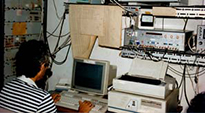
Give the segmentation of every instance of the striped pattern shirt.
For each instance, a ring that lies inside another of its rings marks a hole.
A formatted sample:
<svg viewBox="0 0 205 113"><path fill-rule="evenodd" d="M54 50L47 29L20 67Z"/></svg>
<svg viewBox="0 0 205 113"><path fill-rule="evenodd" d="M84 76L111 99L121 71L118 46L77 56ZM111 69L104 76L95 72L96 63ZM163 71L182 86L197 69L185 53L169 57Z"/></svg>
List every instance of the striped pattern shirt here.
<svg viewBox="0 0 205 113"><path fill-rule="evenodd" d="M38 112L51 113L56 112L56 107L49 93L39 88L38 88L34 85L29 84L26 82L20 79L16 79L6 84L3 88L0 93L0 107L7 109L11 111L18 112L25 112L29 113L34 112Z"/></svg>

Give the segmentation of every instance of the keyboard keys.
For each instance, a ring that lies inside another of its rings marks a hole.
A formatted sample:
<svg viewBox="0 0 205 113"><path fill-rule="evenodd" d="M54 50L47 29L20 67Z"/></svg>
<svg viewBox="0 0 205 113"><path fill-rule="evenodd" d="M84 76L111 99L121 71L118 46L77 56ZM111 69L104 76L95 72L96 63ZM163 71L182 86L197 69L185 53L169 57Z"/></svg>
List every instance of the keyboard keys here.
<svg viewBox="0 0 205 113"><path fill-rule="evenodd" d="M91 109L94 111L98 111L103 107L100 105L95 105L94 108Z"/></svg>
<svg viewBox="0 0 205 113"><path fill-rule="evenodd" d="M91 111L93 111L90 113L103 113L107 111L107 101L106 99L98 98L92 96L86 95L77 94L65 92L64 91L61 95L61 97L60 101L55 104L58 106L65 107L71 109L78 110L79 106L79 102L81 99L82 103L84 101L90 101L94 106Z"/></svg>

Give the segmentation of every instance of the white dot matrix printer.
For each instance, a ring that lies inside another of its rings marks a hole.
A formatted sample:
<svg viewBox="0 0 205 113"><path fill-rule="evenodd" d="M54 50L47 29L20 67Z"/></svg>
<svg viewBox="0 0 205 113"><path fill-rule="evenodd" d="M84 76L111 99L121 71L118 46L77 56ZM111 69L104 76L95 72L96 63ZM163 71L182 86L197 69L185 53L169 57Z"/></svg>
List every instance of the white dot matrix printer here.
<svg viewBox="0 0 205 113"><path fill-rule="evenodd" d="M178 98L178 96L179 92L177 88L175 88L175 84L176 80L173 77L166 75L168 66L168 63L163 61L156 62L147 60L143 60L138 58L135 58L132 63L131 67L128 73L125 74L120 77L115 78L113 81L113 90L108 93L108 109L109 111L118 112L128 112L161 113L172 112L176 111L178 103L177 104Z"/></svg>

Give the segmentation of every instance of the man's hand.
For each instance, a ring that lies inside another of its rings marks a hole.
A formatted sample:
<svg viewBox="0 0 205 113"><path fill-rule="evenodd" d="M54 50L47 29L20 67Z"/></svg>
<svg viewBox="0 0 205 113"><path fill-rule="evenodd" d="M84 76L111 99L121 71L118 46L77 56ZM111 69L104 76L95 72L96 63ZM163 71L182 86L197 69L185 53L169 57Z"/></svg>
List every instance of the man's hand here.
<svg viewBox="0 0 205 113"><path fill-rule="evenodd" d="M53 98L54 103L56 103L60 100L61 96L62 95L58 94L54 93L55 94L51 94L52 100Z"/></svg>
<svg viewBox="0 0 205 113"><path fill-rule="evenodd" d="M94 107L91 102L87 101L81 102L83 101L79 101L79 106L80 104L78 112L79 111L81 113L89 113L90 110Z"/></svg>

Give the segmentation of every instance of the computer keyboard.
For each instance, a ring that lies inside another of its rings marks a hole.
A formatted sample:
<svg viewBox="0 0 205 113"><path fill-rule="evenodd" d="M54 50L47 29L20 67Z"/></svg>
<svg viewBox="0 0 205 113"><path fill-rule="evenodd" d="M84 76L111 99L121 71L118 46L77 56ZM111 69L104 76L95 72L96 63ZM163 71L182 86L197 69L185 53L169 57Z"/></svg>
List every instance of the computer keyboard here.
<svg viewBox="0 0 205 113"><path fill-rule="evenodd" d="M57 106L59 106L75 110L78 110L79 106L79 102L80 100L83 101L90 101L94 106L90 112L91 113L102 113L106 112L108 107L107 106L107 99L102 99L104 98L89 95L85 94L81 94L73 92L63 91L61 94L61 98L59 102L56 103Z"/></svg>
<svg viewBox="0 0 205 113"><path fill-rule="evenodd" d="M71 109L78 110L78 107L79 107L79 99L76 98L72 98L72 97L61 96L61 100L59 101L60 103L56 104L60 106L61 105L62 107L66 107ZM61 104L59 105L59 104Z"/></svg>

